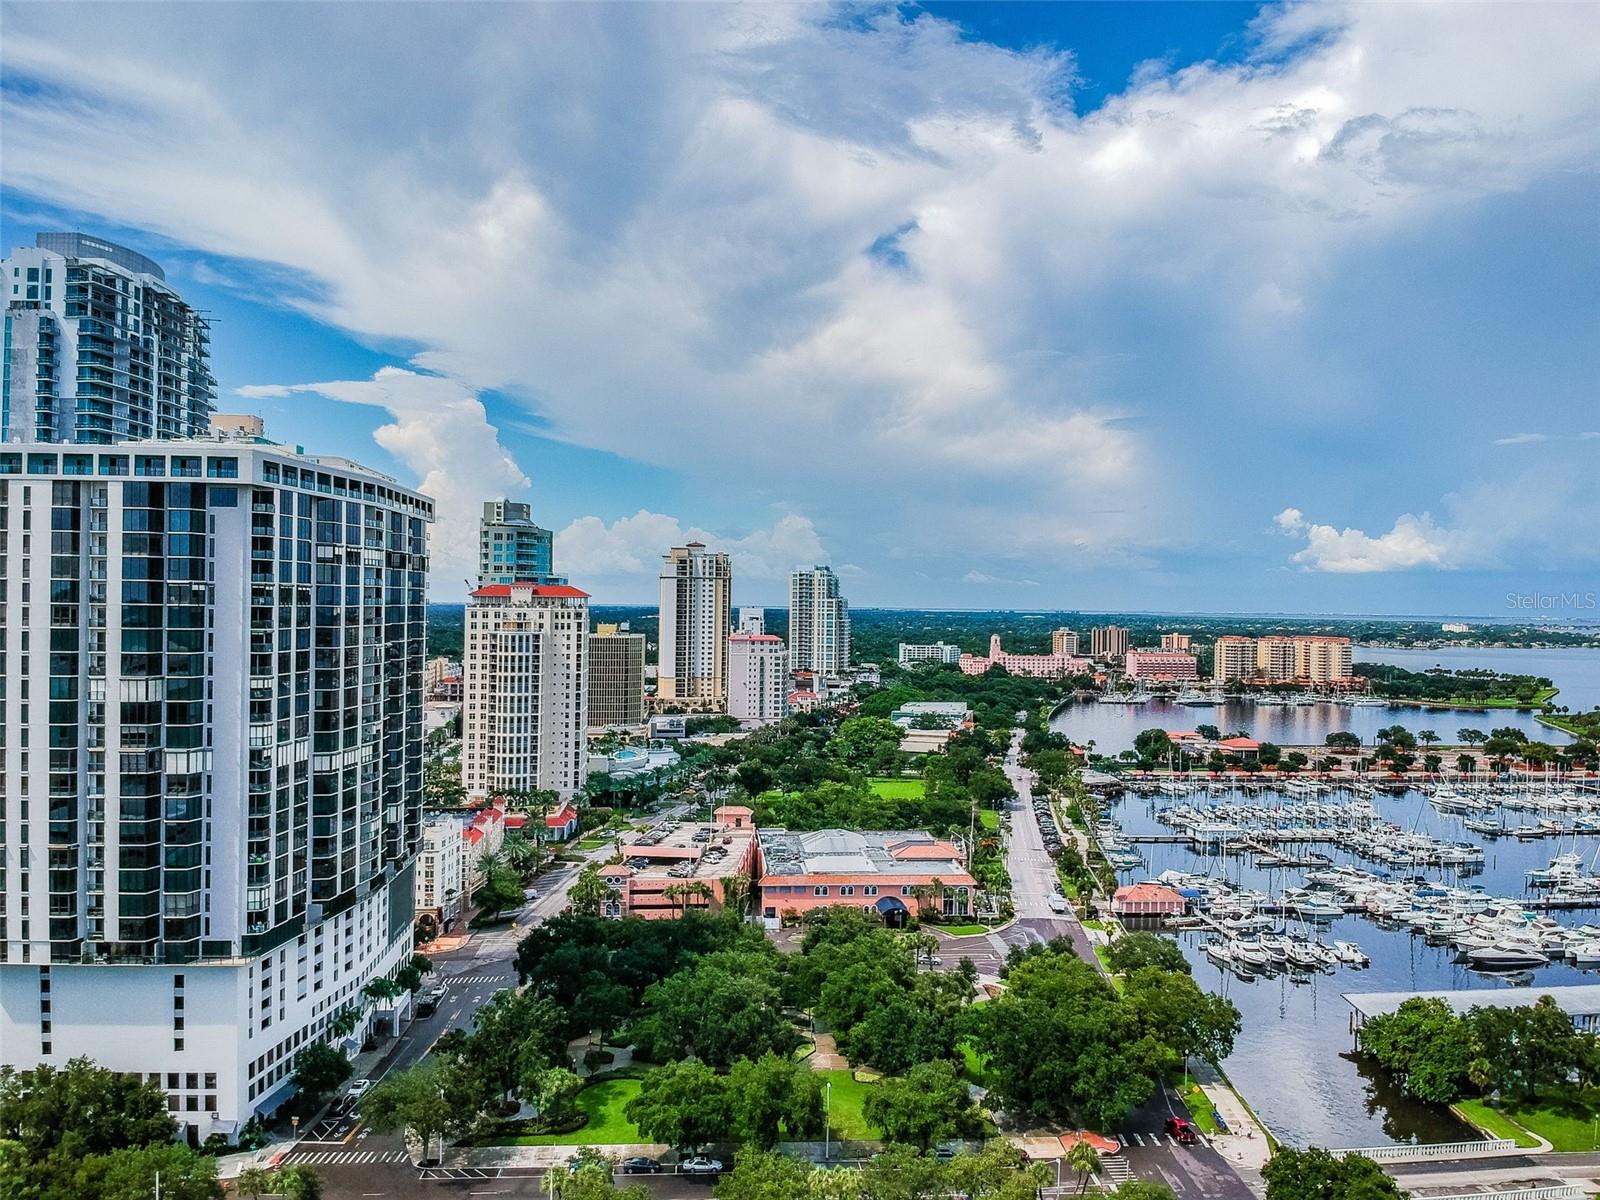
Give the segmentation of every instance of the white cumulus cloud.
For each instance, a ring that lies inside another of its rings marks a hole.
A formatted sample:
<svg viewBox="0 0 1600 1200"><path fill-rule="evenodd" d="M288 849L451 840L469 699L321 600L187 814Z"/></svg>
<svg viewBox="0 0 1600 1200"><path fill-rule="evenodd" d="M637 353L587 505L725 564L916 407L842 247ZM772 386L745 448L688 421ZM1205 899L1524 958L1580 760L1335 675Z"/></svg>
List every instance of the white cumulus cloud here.
<svg viewBox="0 0 1600 1200"><path fill-rule="evenodd" d="M731 537L683 523L675 517L643 510L608 524L598 516L579 517L555 535L554 553L559 570L575 580L654 577L658 574L662 555L670 548L696 541L729 554L736 585L741 578L769 581L784 579L794 567L827 562L827 555L813 523L801 514L786 514L770 526Z"/></svg>

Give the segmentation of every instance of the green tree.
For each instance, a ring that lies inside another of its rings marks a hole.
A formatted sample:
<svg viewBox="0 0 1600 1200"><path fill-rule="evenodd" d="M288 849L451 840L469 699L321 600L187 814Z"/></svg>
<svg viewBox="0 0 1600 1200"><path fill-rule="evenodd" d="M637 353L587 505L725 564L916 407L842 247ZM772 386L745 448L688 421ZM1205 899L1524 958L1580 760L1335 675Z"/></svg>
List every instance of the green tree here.
<svg viewBox="0 0 1600 1200"><path fill-rule="evenodd" d="M862 1192L873 1200L943 1200L949 1193L949 1170L932 1155L919 1152L911 1145L890 1145L867 1163L862 1171Z"/></svg>
<svg viewBox="0 0 1600 1200"><path fill-rule="evenodd" d="M1134 748L1141 759L1147 762L1164 762L1172 751L1173 745L1167 731L1157 728L1141 730L1134 738Z"/></svg>
<svg viewBox="0 0 1600 1200"><path fill-rule="evenodd" d="M258 1166L251 1166L243 1169L236 1180L236 1188L240 1195L252 1200L258 1200L261 1196L274 1190L274 1173L270 1169Z"/></svg>
<svg viewBox="0 0 1600 1200"><path fill-rule="evenodd" d="M568 900L573 912L581 916L598 917L607 895L608 889L604 880L598 873L598 868L591 864L582 870L568 893Z"/></svg>
<svg viewBox="0 0 1600 1200"><path fill-rule="evenodd" d="M800 1200L806 1195L814 1169L808 1163L766 1150L746 1149L739 1154L733 1170L718 1181L713 1193L717 1200Z"/></svg>
<svg viewBox="0 0 1600 1200"><path fill-rule="evenodd" d="M60 1069L46 1064L20 1073L9 1067L0 1068L0 1138L19 1143L31 1158L39 1159L59 1150L70 1159L170 1141L176 1127L167 1110L165 1093L158 1086L98 1067L86 1058L75 1058Z"/></svg>
<svg viewBox="0 0 1600 1200"><path fill-rule="evenodd" d="M705 956L689 967L651 986L644 995L647 1014L633 1027L638 1044L652 1060L662 1062L694 1056L721 1069L739 1058L771 1052L786 1056L798 1046L799 1039L783 1011L782 996L778 986L776 957L768 951L760 953L726 951Z"/></svg>
<svg viewBox="0 0 1600 1200"><path fill-rule="evenodd" d="M321 1200L323 1189L321 1177L311 1166L303 1164L292 1164L280 1168L276 1174L274 1190L289 1200Z"/></svg>
<svg viewBox="0 0 1600 1200"><path fill-rule="evenodd" d="M1068 1150L1067 1159L1069 1167L1079 1175L1079 1192L1080 1196L1086 1189L1090 1176L1102 1169L1101 1157L1095 1147L1085 1140L1078 1140Z"/></svg>
<svg viewBox="0 0 1600 1200"><path fill-rule="evenodd" d="M776 1145L782 1131L793 1141L821 1134L824 1117L821 1081L816 1074L792 1058L768 1053L755 1060L741 1059L735 1062L726 1079L728 1119L742 1141L768 1150Z"/></svg>
<svg viewBox="0 0 1600 1200"><path fill-rule="evenodd" d="M90 1156L78 1162L76 1197L88 1200L147 1200L155 1194L158 1175L162 1200L220 1200L224 1192L217 1176L216 1160L178 1144L163 1143L124 1148L105 1154Z"/></svg>
<svg viewBox="0 0 1600 1200"><path fill-rule="evenodd" d="M1106 957L1112 970L1119 973L1130 973L1143 967L1154 966L1166 971L1188 974L1191 969L1188 961L1175 941L1159 934L1147 932L1133 932L1118 937L1106 946Z"/></svg>
<svg viewBox="0 0 1600 1200"><path fill-rule="evenodd" d="M1321 1148L1302 1150L1280 1147L1262 1170L1267 1200L1404 1200L1405 1193L1373 1160L1358 1154L1336 1156Z"/></svg>
<svg viewBox="0 0 1600 1200"><path fill-rule="evenodd" d="M478 907L481 919L491 921L496 919L507 909L520 907L524 899L523 885L515 871L499 862L490 862L485 871L484 881L473 895L473 900Z"/></svg>
<svg viewBox="0 0 1600 1200"><path fill-rule="evenodd" d="M1187 975L1166 971L1158 967L1143 967L1133 972L1125 981L1125 1001L1151 1036L1160 1039L1185 1058L1194 1054L1212 1062L1219 1062L1231 1052L1234 1041L1242 1027L1242 1017L1231 1001L1203 990Z"/></svg>
<svg viewBox="0 0 1600 1200"><path fill-rule="evenodd" d="M666 1143L680 1151L693 1150L724 1135L728 1126L726 1085L714 1070L703 1062L685 1061L671 1063L647 1074L641 1082L640 1092L625 1105L625 1114L647 1139Z"/></svg>
<svg viewBox="0 0 1600 1200"><path fill-rule="evenodd" d="M971 1101L964 1082L951 1064L945 1061L933 1061L916 1065L904 1077L883 1079L869 1090L863 1106L865 1118L881 1130L887 1142L912 1145L926 1151L933 1143L954 1136L971 1107Z"/></svg>
<svg viewBox="0 0 1600 1200"><path fill-rule="evenodd" d="M351 1075L352 1067L345 1054L328 1043L317 1042L306 1045L294 1059L293 1083L314 1104L340 1086Z"/></svg>
<svg viewBox="0 0 1600 1200"><path fill-rule="evenodd" d="M459 1115L445 1095L449 1068L437 1059L430 1059L412 1068L388 1074L372 1087L359 1101L360 1115L375 1132L384 1133L400 1130L411 1130L423 1144L425 1156L433 1140L464 1129L477 1114Z"/></svg>

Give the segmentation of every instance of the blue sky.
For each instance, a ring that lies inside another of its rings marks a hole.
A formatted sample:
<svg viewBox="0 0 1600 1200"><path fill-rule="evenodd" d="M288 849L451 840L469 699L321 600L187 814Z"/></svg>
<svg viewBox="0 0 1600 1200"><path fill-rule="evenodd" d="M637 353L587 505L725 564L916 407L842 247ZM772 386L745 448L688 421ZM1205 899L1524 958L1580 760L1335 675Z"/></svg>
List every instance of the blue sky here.
<svg viewBox="0 0 1600 1200"><path fill-rule="evenodd" d="M558 536L558 565L603 601L651 600L659 551L692 534L733 551L739 601L779 602L790 565L832 561L856 604L1506 614L1506 593L1594 588L1600 515L1600 290L1596 290L1600 69L1585 49L1600 31L1596 9L1572 5L951 4L921 7L469 6L373 5L6 6L0 77L7 140L0 170L0 240L21 245L42 228L85 227L156 256L187 297L213 314L220 407L262 412L276 437L367 461L438 495L435 595L460 595L477 502L502 492L530 499ZM89 75L72 49L91 35L105 52Z"/></svg>

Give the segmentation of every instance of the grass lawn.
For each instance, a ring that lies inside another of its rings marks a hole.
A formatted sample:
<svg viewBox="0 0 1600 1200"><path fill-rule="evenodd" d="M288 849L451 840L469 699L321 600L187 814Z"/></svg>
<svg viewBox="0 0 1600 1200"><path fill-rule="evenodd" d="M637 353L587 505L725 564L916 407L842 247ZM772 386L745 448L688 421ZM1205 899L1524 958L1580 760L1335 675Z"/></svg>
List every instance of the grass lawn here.
<svg viewBox="0 0 1600 1200"><path fill-rule="evenodd" d="M634 1125L623 1114L623 1108L640 1090L640 1080L633 1078L615 1078L591 1085L578 1094L577 1103L588 1116L588 1122L579 1129L565 1134L521 1135L486 1140L487 1145L551 1145L616 1144L637 1143L645 1140Z"/></svg>
<svg viewBox="0 0 1600 1200"><path fill-rule="evenodd" d="M578 843L580 849L587 851L591 851L599 848L606 844L608 839L600 838L585 838Z"/></svg>
<svg viewBox="0 0 1600 1200"><path fill-rule="evenodd" d="M925 796L925 781L919 778L872 778L868 781L871 789L876 795L889 799L919 799Z"/></svg>
<svg viewBox="0 0 1600 1200"><path fill-rule="evenodd" d="M998 832L1000 824L1000 814L992 809L980 809L978 815L981 828L986 832Z"/></svg>
<svg viewBox="0 0 1600 1200"><path fill-rule="evenodd" d="M937 930L951 936L974 936L988 932L988 927L980 924L947 924L935 925L929 922L924 928Z"/></svg>
<svg viewBox="0 0 1600 1200"><path fill-rule="evenodd" d="M1482 1101L1466 1101L1457 1106L1468 1119L1486 1129L1496 1130L1495 1136L1515 1138L1520 1146L1532 1144L1532 1140L1518 1135L1517 1126L1548 1139L1556 1152L1592 1151L1600 1146L1595 1134L1595 1123L1600 1114L1600 1089L1590 1089L1574 1099L1544 1100L1525 1103L1503 1101L1494 1109Z"/></svg>
<svg viewBox="0 0 1600 1200"><path fill-rule="evenodd" d="M1175 1086L1179 1092L1194 1123L1207 1136L1216 1135L1217 1129L1213 1115L1213 1106L1210 1099L1199 1085L1191 1081L1186 1088L1183 1084L1180 1080Z"/></svg>
<svg viewBox="0 0 1600 1200"><path fill-rule="evenodd" d="M1497 1108L1493 1107L1485 1100L1460 1101L1452 1107L1462 1118L1492 1138L1513 1140L1519 1147L1531 1147L1537 1145L1537 1141L1518 1125L1511 1121Z"/></svg>
<svg viewBox="0 0 1600 1200"><path fill-rule="evenodd" d="M855 1078L849 1069L830 1069L815 1072L818 1076L831 1085L827 1097L829 1121L834 1137L846 1140L863 1140L878 1137L878 1131L867 1123L863 1113L863 1108L869 1085Z"/></svg>
<svg viewBox="0 0 1600 1200"><path fill-rule="evenodd" d="M987 1056L982 1054L974 1045L970 1039L965 1039L957 1046L963 1060L966 1077L970 1082L983 1086L985 1082L987 1063Z"/></svg>

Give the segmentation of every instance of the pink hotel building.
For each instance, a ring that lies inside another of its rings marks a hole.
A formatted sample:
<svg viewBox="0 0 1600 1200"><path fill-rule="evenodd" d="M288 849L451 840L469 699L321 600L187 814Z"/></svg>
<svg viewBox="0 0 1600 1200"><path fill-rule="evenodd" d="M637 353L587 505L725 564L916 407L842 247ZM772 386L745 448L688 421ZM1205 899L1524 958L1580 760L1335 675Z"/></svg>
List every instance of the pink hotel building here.
<svg viewBox="0 0 1600 1200"><path fill-rule="evenodd" d="M1086 674L1092 671L1091 660L1079 656L1060 654L1016 654L1003 652L999 634L992 634L988 657L963 653L958 661L959 670L968 675L981 675L997 664L1013 675L1053 678L1076 674Z"/></svg>

